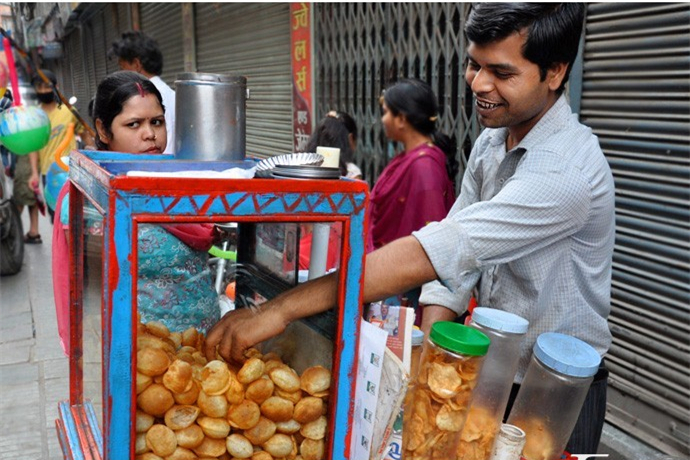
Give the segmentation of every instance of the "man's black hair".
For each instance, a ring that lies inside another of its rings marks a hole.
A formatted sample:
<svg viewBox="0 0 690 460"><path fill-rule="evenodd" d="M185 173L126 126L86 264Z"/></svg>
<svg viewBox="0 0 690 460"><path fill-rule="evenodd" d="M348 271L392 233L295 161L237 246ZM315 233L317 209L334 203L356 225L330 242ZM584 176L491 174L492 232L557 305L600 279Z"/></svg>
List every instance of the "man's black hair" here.
<svg viewBox="0 0 690 460"><path fill-rule="evenodd" d="M558 93L562 92L569 77L570 71L577 54L585 16L585 5L581 3L482 3L474 5L466 24L465 30L469 40L479 45L483 45L502 40L515 33L527 29L527 37L523 50L523 56L531 62L539 66L542 82L546 77L548 70L558 63L567 63L568 67Z"/></svg>
<svg viewBox="0 0 690 460"><path fill-rule="evenodd" d="M51 81L53 85L57 85L57 79L55 74L51 71L47 69L41 69L41 70L46 77L47 79ZM33 76L32 81L32 85L34 86L40 83L44 83L44 81L38 73L37 73Z"/></svg>
<svg viewBox="0 0 690 460"><path fill-rule="evenodd" d="M161 75L163 68L163 57L157 42L151 37L140 31L127 31L122 34L121 39L113 43L108 54L109 57L115 56L128 62L131 62L138 57L145 71L154 75Z"/></svg>

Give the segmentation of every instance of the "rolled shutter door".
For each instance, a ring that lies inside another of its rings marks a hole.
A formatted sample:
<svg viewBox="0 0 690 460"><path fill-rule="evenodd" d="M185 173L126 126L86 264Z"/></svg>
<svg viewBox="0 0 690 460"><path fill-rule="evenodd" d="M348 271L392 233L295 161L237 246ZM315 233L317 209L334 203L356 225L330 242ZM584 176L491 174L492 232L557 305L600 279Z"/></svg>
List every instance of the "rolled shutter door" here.
<svg viewBox="0 0 690 460"><path fill-rule="evenodd" d="M182 8L180 3L140 3L141 30L151 36L157 41L163 56L163 71L160 77L173 89L176 76L184 70L182 19Z"/></svg>
<svg viewBox="0 0 690 460"><path fill-rule="evenodd" d="M290 51L289 4L221 4L205 3L195 5L195 13L197 49L197 68L199 72L220 73L246 76L250 95L247 104L247 136L246 143L248 155L263 157L292 151L292 92Z"/></svg>
<svg viewBox="0 0 690 460"><path fill-rule="evenodd" d="M108 74L107 65L106 28L105 24L106 20L106 13L104 10L110 6L108 5L102 8L93 18L91 22L92 26L93 54L95 75L93 80L89 98L86 104L94 96L99 83ZM82 112L83 116L87 116L87 112Z"/></svg>
<svg viewBox="0 0 690 460"><path fill-rule="evenodd" d="M88 90L84 54L84 49L82 46L82 30L76 29L69 34L66 40L67 46L69 50L71 69L73 95L77 97L77 102L76 106L80 113L87 113L88 99Z"/></svg>
<svg viewBox="0 0 690 460"><path fill-rule="evenodd" d="M607 419L613 424L671 454L682 456L690 452L690 227L690 4L588 4L581 113L581 120L594 130L610 163L616 183L616 242L613 263L611 330L614 338L607 360L611 372Z"/></svg>

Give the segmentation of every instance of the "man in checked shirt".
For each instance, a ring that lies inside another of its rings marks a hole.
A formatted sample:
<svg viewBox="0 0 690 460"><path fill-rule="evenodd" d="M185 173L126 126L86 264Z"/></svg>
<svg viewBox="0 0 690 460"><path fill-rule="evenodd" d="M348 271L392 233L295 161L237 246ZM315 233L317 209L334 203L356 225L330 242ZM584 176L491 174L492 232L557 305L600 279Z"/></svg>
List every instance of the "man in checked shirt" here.
<svg viewBox="0 0 690 460"><path fill-rule="evenodd" d="M425 304L423 329L428 331L434 321L451 320L463 312L472 290L477 287L479 304L512 312L528 320L531 325L523 344L516 384L521 383L537 336L545 332L558 332L578 337L593 346L603 357L612 343L607 321L610 309L610 290L614 236L614 184L612 174L595 135L574 116L562 93L578 49L584 19L585 5L572 3L535 4L515 3L508 4L488 3L475 6L465 26L468 39L466 80L474 95L476 112L485 129L474 145L459 197L445 220L431 224L368 255L365 265L364 302L375 301L426 283L420 302ZM336 297L336 277L327 276L302 285L262 305L256 313L243 309L223 318L209 334L206 353L212 357L217 344L220 355L241 361L243 350L278 333L292 321L333 307ZM595 378L567 450L571 452L596 452L604 420L607 371L602 367Z"/></svg>

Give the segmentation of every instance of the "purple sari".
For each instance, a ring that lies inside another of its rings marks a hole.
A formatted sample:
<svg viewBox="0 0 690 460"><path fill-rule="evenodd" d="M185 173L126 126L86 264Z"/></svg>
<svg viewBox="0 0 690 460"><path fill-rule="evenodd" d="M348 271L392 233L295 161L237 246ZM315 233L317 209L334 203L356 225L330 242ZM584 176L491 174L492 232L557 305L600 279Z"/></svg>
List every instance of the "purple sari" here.
<svg viewBox="0 0 690 460"><path fill-rule="evenodd" d="M408 235L424 226L429 222L443 220L455 201L454 189L446 171L446 158L444 152L434 145L423 144L408 152L404 152L398 155L387 165L375 185L370 196L368 251L379 248L394 240Z"/></svg>

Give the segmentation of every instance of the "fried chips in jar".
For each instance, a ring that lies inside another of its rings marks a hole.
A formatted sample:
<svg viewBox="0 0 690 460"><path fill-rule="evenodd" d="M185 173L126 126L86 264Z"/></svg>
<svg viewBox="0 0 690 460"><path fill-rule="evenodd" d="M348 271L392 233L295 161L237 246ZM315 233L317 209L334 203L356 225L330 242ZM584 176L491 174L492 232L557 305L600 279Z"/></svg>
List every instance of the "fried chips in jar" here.
<svg viewBox="0 0 690 460"><path fill-rule="evenodd" d="M405 399L403 415L403 458L408 459L430 460L455 458L460 438L467 416L472 394L482 362L483 357L488 349L488 338L483 334L456 323L441 322L434 324L430 338L425 345L416 381L409 391ZM465 345L461 339L469 343Z"/></svg>

